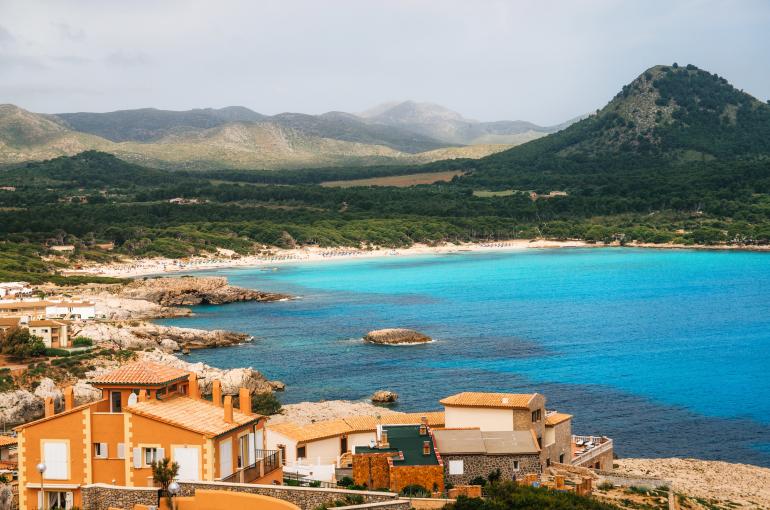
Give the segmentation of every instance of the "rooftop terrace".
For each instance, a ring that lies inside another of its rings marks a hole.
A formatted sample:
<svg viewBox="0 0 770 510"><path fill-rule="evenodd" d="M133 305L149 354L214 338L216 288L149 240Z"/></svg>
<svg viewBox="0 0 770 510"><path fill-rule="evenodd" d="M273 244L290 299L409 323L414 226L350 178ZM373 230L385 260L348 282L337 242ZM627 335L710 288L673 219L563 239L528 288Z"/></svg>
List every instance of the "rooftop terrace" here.
<svg viewBox="0 0 770 510"><path fill-rule="evenodd" d="M395 466L438 465L439 461L430 435L420 435L420 425L397 425L395 426L384 426L383 428L387 433L389 448L373 448L356 446L354 454L366 454L389 453L400 454L392 458L393 464ZM430 455L423 455L423 445L426 440L430 445Z"/></svg>

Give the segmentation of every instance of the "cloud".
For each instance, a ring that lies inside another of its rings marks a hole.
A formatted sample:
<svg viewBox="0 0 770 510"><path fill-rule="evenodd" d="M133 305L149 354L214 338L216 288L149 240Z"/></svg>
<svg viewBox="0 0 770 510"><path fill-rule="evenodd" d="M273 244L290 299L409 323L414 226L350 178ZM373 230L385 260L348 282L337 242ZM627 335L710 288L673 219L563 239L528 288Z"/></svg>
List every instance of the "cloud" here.
<svg viewBox="0 0 770 510"><path fill-rule="evenodd" d="M104 59L104 62L111 65L120 66L141 66L150 63L150 59L148 55L142 52L126 52L119 50L108 54Z"/></svg>
<svg viewBox="0 0 770 510"><path fill-rule="evenodd" d="M86 35L84 30L80 28L74 27L66 23L57 22L59 23L52 23L54 27L58 30L60 37L66 40L74 42L82 42L86 39Z"/></svg>
<svg viewBox="0 0 770 510"><path fill-rule="evenodd" d="M87 64L93 62L93 59L76 55L58 55L54 56L49 56L48 59L53 62L63 64L82 65Z"/></svg>
<svg viewBox="0 0 770 510"><path fill-rule="evenodd" d="M0 24L0 46L8 46L12 45L15 41L14 36L4 27Z"/></svg>

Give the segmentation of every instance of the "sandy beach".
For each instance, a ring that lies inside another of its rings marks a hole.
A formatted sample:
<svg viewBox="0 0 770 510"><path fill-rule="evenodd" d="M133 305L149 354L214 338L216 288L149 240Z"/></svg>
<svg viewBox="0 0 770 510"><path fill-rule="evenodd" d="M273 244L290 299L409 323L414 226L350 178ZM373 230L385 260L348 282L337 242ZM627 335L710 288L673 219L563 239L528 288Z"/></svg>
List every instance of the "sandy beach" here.
<svg viewBox="0 0 770 510"><path fill-rule="evenodd" d="M622 247L619 243L606 244L572 240L564 241L535 239L518 239L483 243L469 243L433 245L417 244L407 248L391 248L363 249L351 247L324 248L315 246L290 249L271 248L265 250L263 254L243 256L229 250L220 249L216 254L179 259L161 258L151 258L133 259L126 257L122 261L105 264L82 264L79 268L62 271L67 275L85 274L121 278L134 278L184 272L239 267L272 267L281 264L335 260L424 255L437 255L453 253L508 251L532 249L590 248ZM730 251L735 250L769 252L770 246L736 245L701 245L629 243L626 248L701 250Z"/></svg>
<svg viewBox="0 0 770 510"><path fill-rule="evenodd" d="M407 248L388 248L374 249L305 247L293 249L273 249L259 255L243 256L224 250L207 257L200 256L183 259L156 258L134 259L125 259L120 262L105 264L82 265L79 269L71 269L63 272L69 275L85 274L123 278L135 278L144 276L201 270L237 267L269 267L281 264L333 260L355 259L474 252L486 252L510 250L570 248L592 246L582 241L516 240L485 243L446 244L435 246L417 244Z"/></svg>

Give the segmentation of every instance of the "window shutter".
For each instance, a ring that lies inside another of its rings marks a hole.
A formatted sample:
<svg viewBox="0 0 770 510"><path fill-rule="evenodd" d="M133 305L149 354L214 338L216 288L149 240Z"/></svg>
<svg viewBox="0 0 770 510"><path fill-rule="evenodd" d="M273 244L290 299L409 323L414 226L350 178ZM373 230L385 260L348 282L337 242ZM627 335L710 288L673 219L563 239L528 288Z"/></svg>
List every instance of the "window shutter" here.
<svg viewBox="0 0 770 510"><path fill-rule="evenodd" d="M65 495L65 508L69 510L73 507L74 500L72 492L66 492Z"/></svg>
<svg viewBox="0 0 770 510"><path fill-rule="evenodd" d="M118 443L117 446L117 458L122 459L126 458L125 457L125 444L123 443Z"/></svg>
<svg viewBox="0 0 770 510"><path fill-rule="evenodd" d="M249 433L248 438L248 465L255 464L256 460L255 455L255 433Z"/></svg>
<svg viewBox="0 0 770 510"><path fill-rule="evenodd" d="M142 466L142 455L141 448L137 447L133 449L133 460L134 468L141 468Z"/></svg>
<svg viewBox="0 0 770 510"><path fill-rule="evenodd" d="M39 490L41 491L38 491L38 507L39 509L43 509L44 508L43 503L43 490Z"/></svg>
<svg viewBox="0 0 770 510"><path fill-rule="evenodd" d="M156 460L160 460L165 458L165 452L164 448L157 448Z"/></svg>
<svg viewBox="0 0 770 510"><path fill-rule="evenodd" d="M109 458L108 447L108 443L104 442L106 443L101 443L101 450L102 458Z"/></svg>

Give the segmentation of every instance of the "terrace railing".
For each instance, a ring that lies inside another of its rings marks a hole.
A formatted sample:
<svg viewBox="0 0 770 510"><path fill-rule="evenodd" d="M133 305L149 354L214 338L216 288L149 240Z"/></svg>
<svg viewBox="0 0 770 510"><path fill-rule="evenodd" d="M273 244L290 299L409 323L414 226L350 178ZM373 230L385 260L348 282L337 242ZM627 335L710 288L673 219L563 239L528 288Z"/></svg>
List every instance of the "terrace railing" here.
<svg viewBox="0 0 770 510"><path fill-rule="evenodd" d="M613 442L612 439L606 437L590 436L573 436L573 440L576 444L581 443L586 450L574 456L571 464L579 466L588 463L593 459L606 452L612 450L613 446ZM593 446L585 447L586 443Z"/></svg>
<svg viewBox="0 0 770 510"><path fill-rule="evenodd" d="M280 467L280 452L273 450L256 450L256 456L257 460L252 464L246 466L236 471L229 476L218 479L218 481L233 483L251 483L261 478Z"/></svg>

